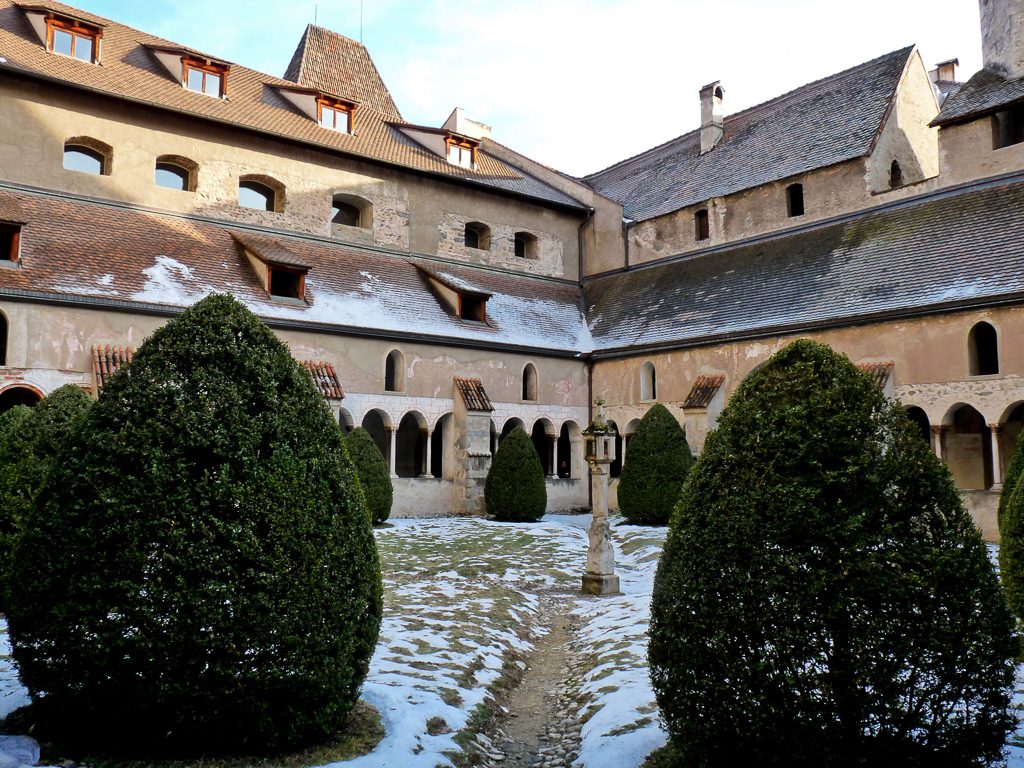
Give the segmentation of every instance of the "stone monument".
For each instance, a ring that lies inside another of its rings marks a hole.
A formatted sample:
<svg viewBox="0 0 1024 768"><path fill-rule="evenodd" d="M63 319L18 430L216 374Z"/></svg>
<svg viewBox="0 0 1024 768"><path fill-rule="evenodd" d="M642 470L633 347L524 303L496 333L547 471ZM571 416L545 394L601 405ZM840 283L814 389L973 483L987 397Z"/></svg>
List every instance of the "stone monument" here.
<svg viewBox="0 0 1024 768"><path fill-rule="evenodd" d="M589 545L586 570L582 578L582 591L587 594L606 595L619 593L619 578L614 572L615 561L608 520L608 489L610 464L615 460L615 433L605 420L603 399L597 399L597 412L593 421L584 432L587 459L590 467L592 488L592 521L589 533Z"/></svg>

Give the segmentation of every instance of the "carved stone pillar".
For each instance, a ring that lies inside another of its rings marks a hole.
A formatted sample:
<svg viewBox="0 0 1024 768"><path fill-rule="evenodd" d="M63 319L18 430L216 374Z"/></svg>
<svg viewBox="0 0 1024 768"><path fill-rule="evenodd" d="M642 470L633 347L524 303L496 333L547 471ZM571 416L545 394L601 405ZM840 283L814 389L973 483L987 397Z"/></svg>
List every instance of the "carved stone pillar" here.
<svg viewBox="0 0 1024 768"><path fill-rule="evenodd" d="M389 435L389 473L392 478L397 478L396 467L397 433L397 428L391 427L386 427Z"/></svg>
<svg viewBox="0 0 1024 768"><path fill-rule="evenodd" d="M931 428L933 447L935 454L939 459L939 460L944 462L944 427L940 425L938 426L933 425Z"/></svg>
<svg viewBox="0 0 1024 768"><path fill-rule="evenodd" d="M1001 455L1000 448L1000 438L1001 424L989 424L991 446L993 485L993 489L1001 489L1003 484Z"/></svg>
<svg viewBox="0 0 1024 768"><path fill-rule="evenodd" d="M432 464L432 430L421 430L425 438L424 463L422 469L421 478L433 478L431 470Z"/></svg>

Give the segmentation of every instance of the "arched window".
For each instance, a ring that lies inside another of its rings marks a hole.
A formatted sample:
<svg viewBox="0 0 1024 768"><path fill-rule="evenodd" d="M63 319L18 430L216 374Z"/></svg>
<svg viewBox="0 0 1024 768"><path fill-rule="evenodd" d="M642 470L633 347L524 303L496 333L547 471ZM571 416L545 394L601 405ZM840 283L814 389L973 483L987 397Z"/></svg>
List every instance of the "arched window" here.
<svg viewBox="0 0 1024 768"><path fill-rule="evenodd" d="M522 377L522 400L527 401L537 401L537 374L535 366L532 363L527 365L524 369Z"/></svg>
<svg viewBox="0 0 1024 768"><path fill-rule="evenodd" d="M42 400L42 394L33 387L25 386L14 386L3 390L0 394L0 413L5 412L18 405L22 405L33 407Z"/></svg>
<svg viewBox="0 0 1024 768"><path fill-rule="evenodd" d="M362 428L367 431L374 441L386 463L390 464L390 438L388 430L389 422L385 418L385 414L381 411L375 409L368 412L364 417L361 424Z"/></svg>
<svg viewBox="0 0 1024 768"><path fill-rule="evenodd" d="M640 383L640 399L643 401L649 401L657 399L656 371L654 365L650 362L645 362L641 368Z"/></svg>
<svg viewBox="0 0 1024 768"><path fill-rule="evenodd" d="M546 419L539 419L534 425L530 436L536 449L546 476L551 477L555 475L555 457L557 438L553 425Z"/></svg>
<svg viewBox="0 0 1024 768"><path fill-rule="evenodd" d="M427 432L425 418L420 413L410 412L401 419L398 430L395 434L396 443L395 464L395 472L398 477L410 478L418 477L428 473L428 469L425 465L427 440Z"/></svg>
<svg viewBox="0 0 1024 768"><path fill-rule="evenodd" d="M915 425L919 434L926 443L931 444L931 431L928 417L924 410L916 406L910 406L905 409L906 414Z"/></svg>
<svg viewBox="0 0 1024 768"><path fill-rule="evenodd" d="M787 212L789 217L796 217L804 215L805 211L804 202L804 190L802 184L796 183L788 186L786 191L787 193Z"/></svg>
<svg viewBox="0 0 1024 768"><path fill-rule="evenodd" d="M998 339L995 328L987 322L978 322L971 330L968 339L969 371L970 375L991 375L999 373Z"/></svg>
<svg viewBox="0 0 1024 768"><path fill-rule="evenodd" d="M340 431L344 436L348 436L354 427L352 416L346 409L339 409L338 414L338 420Z"/></svg>
<svg viewBox="0 0 1024 768"><path fill-rule="evenodd" d="M536 236L526 232L517 232L514 237L514 255L519 258L534 259L538 259L538 240Z"/></svg>
<svg viewBox="0 0 1024 768"><path fill-rule="evenodd" d="M491 246L491 237L490 228L484 224L477 222L470 222L465 225L464 242L466 247L482 250L490 250Z"/></svg>
<svg viewBox="0 0 1024 768"><path fill-rule="evenodd" d="M903 171L898 160L894 159L891 164L889 172L889 186L894 189L904 185Z"/></svg>
<svg viewBox="0 0 1024 768"><path fill-rule="evenodd" d="M709 239L710 235L709 215L707 209L700 209L695 214L695 240L700 241Z"/></svg>
<svg viewBox="0 0 1024 768"><path fill-rule="evenodd" d="M238 195L238 205L241 207L273 212L283 211L284 186L269 177L241 177L239 184Z"/></svg>
<svg viewBox="0 0 1024 768"><path fill-rule="evenodd" d="M387 356L385 363L385 384L384 389L388 392L404 392L405 376L404 357L400 351L396 350L392 350Z"/></svg>
<svg viewBox="0 0 1024 768"><path fill-rule="evenodd" d="M331 224L349 227L372 228L372 203L360 197L343 193L337 193L332 198Z"/></svg>
<svg viewBox="0 0 1024 768"><path fill-rule="evenodd" d="M946 426L944 437L944 453L945 461L958 488L972 490L984 490L990 488L993 482L993 460L988 427L982 414L970 405L957 404L943 421Z"/></svg>
<svg viewBox="0 0 1024 768"><path fill-rule="evenodd" d="M64 146L63 167L69 170L96 175L109 175L111 167L112 149L109 145L89 137L76 137L67 139Z"/></svg>
<svg viewBox="0 0 1024 768"><path fill-rule="evenodd" d="M198 166L194 162L181 157L164 155L157 158L155 168L155 176L154 180L156 185L168 189L183 191L195 191L195 172Z"/></svg>

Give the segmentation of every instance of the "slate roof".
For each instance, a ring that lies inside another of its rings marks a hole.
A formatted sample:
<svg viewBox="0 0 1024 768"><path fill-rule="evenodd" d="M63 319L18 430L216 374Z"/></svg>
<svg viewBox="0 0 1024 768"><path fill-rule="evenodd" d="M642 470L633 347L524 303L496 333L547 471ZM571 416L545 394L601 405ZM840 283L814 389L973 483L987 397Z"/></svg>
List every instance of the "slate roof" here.
<svg viewBox="0 0 1024 768"><path fill-rule="evenodd" d="M702 375L697 378L682 406L683 408L706 409L712 401L726 379L723 375Z"/></svg>
<svg viewBox="0 0 1024 768"><path fill-rule="evenodd" d="M468 410L472 411L491 412L495 410L485 390L481 380L478 378L465 378L455 377L454 381L459 392Z"/></svg>
<svg viewBox="0 0 1024 768"><path fill-rule="evenodd" d="M289 71L311 82L323 83L344 92L334 94L362 101L354 117L354 136L324 128L293 106L275 88L294 87L296 83L231 63L226 98L215 98L186 89L160 64L151 48L158 47L193 50L52 0L32 4L103 25L101 67L47 52L16 0L0 0L0 72L55 78L65 84L246 129L250 129L309 144L328 151L349 154L565 206L585 208L579 201L481 150L476 170L460 168L403 135L392 123L400 117L365 49L358 43L317 28L307 29Z"/></svg>
<svg viewBox="0 0 1024 768"><path fill-rule="evenodd" d="M947 97L938 116L930 124L936 126L946 125L971 119L996 111L1010 104L1024 100L1024 79L1010 80L990 70L982 69L976 73L954 93Z"/></svg>
<svg viewBox="0 0 1024 768"><path fill-rule="evenodd" d="M724 118L724 138L712 151L700 155L700 129L691 132L583 179L598 192L623 204L625 218L644 220L708 200L869 154L914 48L908 47L807 85L765 103Z"/></svg>
<svg viewBox="0 0 1024 768"><path fill-rule="evenodd" d="M310 373L319 392L327 399L344 399L345 395L334 366L329 361L315 360L304 360L299 363Z"/></svg>
<svg viewBox="0 0 1024 768"><path fill-rule="evenodd" d="M772 335L899 314L945 310L1024 294L1024 182L985 185L910 201L828 224L665 263L592 279L585 284L586 303L596 350L608 352L644 345L686 346L738 338Z"/></svg>
<svg viewBox="0 0 1024 768"><path fill-rule="evenodd" d="M111 376L124 365L131 362L135 349L129 346L103 345L92 345L93 369L97 394L106 384Z"/></svg>
<svg viewBox="0 0 1024 768"><path fill-rule="evenodd" d="M328 239L263 230L255 232L232 223L216 223L187 216L141 211L126 205L0 186L0 209L17 206L26 222L22 231L20 267L0 270L0 294L79 299L122 309L163 311L186 307L211 292L229 292L263 318L329 332L425 337L449 344L474 344L546 351L560 355L573 355L591 350L590 335L580 308L578 287L574 282L513 274L485 268L360 248ZM237 238L288 251L310 268L305 280L308 305L275 301L264 291ZM465 322L452 314L431 290L419 266L441 272L490 294L487 304L487 323Z"/></svg>

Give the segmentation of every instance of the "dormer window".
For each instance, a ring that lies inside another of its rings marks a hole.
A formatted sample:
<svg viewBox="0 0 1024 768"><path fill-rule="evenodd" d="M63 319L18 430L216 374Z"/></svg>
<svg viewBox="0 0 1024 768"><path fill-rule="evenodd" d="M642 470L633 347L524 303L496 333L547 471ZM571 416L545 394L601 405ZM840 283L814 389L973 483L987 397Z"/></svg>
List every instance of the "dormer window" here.
<svg viewBox="0 0 1024 768"><path fill-rule="evenodd" d="M182 78L184 87L195 92L218 98L224 97L228 70L225 66L182 57Z"/></svg>
<svg viewBox="0 0 1024 768"><path fill-rule="evenodd" d="M317 101L318 109L318 122L322 127L344 133L352 133L352 127L353 105L337 100L328 98L322 98Z"/></svg>
<svg viewBox="0 0 1024 768"><path fill-rule="evenodd" d="M492 294L473 284L464 278L446 271L435 272L419 264L416 264L433 291L450 313L465 321L481 323L486 323L486 303Z"/></svg>
<svg viewBox="0 0 1024 768"><path fill-rule="evenodd" d="M305 278L311 268L284 243L276 239L255 235L233 233L233 237L242 248L255 275L270 298L279 301L303 306L307 305Z"/></svg>
<svg viewBox="0 0 1024 768"><path fill-rule="evenodd" d="M468 169L474 169L476 166L476 155L478 143L465 138L453 135L446 136L446 149L447 159L449 163Z"/></svg>
<svg viewBox="0 0 1024 768"><path fill-rule="evenodd" d="M481 323L486 322L486 305L487 295L483 294L474 294L465 293L460 294L459 311L459 317L462 319Z"/></svg>
<svg viewBox="0 0 1024 768"><path fill-rule="evenodd" d="M9 265L16 265L20 260L20 240L21 226L16 224L0 222L0 264Z"/></svg>
<svg viewBox="0 0 1024 768"><path fill-rule="evenodd" d="M272 297L287 299L304 300L305 288L305 271L290 269L276 265L268 265L268 291Z"/></svg>
<svg viewBox="0 0 1024 768"><path fill-rule="evenodd" d="M47 29L47 47L51 52L90 63L98 62L99 42L102 33L98 27L93 27L72 19L51 16L46 19Z"/></svg>

